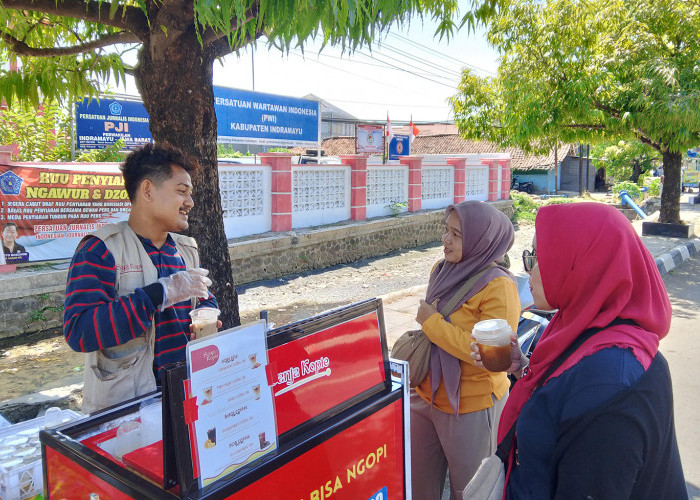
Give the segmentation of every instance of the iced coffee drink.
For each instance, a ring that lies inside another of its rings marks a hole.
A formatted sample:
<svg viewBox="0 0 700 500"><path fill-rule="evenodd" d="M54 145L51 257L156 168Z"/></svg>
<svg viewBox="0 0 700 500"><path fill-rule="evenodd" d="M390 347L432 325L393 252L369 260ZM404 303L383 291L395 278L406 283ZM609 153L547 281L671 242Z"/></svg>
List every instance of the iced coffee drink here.
<svg viewBox="0 0 700 500"><path fill-rule="evenodd" d="M511 357L511 344L510 344L512 329L506 320L502 319L494 319L477 322L473 329L472 334L478 346L481 357L482 363L487 370L494 372L501 372L507 370L510 366L512 362Z"/></svg>
<svg viewBox="0 0 700 500"><path fill-rule="evenodd" d="M203 307L192 310L190 313L192 320L193 332L198 339L215 333L218 331L218 318L220 311L215 308Z"/></svg>

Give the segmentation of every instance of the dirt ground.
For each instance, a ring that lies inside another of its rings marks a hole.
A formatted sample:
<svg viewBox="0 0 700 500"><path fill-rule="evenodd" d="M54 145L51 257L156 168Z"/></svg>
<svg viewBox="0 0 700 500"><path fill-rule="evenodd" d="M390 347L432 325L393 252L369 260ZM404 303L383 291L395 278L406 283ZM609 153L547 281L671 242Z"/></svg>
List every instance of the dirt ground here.
<svg viewBox="0 0 700 500"><path fill-rule="evenodd" d="M243 323L257 319L261 310L268 310L268 321L279 326L308 317L332 308L427 283L428 274L433 265L442 257L442 244L436 243L412 249L395 251L387 255L320 270L238 286L239 308ZM28 394L81 382L84 355L72 351L64 341L60 330L51 330L17 341L0 343L0 402ZM510 252L513 272L523 272L519 256L525 248L530 248L535 226L522 224L517 228L515 243Z"/></svg>

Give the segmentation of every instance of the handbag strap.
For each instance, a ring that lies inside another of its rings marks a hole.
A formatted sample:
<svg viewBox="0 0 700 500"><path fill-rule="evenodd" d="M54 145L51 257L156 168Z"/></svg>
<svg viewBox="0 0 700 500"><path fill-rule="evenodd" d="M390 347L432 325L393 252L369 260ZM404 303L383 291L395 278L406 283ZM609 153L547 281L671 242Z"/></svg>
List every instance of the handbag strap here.
<svg viewBox="0 0 700 500"><path fill-rule="evenodd" d="M490 263L489 265L468 279L457 291L444 307L440 308L440 313L447 318L448 316L457 305L466 295L480 277L481 277L490 269L497 265L494 263Z"/></svg>
<svg viewBox="0 0 700 500"><path fill-rule="evenodd" d="M540 380L533 390L533 392L544 384L551 375L580 347L584 342L595 334L616 325L637 325L633 320L616 318L606 326L600 327L594 327L586 330L573 341L569 346L550 366L546 373ZM508 432L497 446L496 455L505 463L513 441L514 440L517 421L517 417Z"/></svg>

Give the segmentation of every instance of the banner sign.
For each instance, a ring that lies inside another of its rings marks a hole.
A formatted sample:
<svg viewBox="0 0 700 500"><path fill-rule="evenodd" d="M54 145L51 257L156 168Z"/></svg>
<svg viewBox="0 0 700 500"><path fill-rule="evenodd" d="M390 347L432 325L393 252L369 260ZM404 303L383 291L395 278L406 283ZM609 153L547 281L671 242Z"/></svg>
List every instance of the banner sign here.
<svg viewBox="0 0 700 500"><path fill-rule="evenodd" d="M214 87L215 105L217 120L218 143L236 143L293 147L316 146L320 145L320 109L317 101L249 91L219 87Z"/></svg>
<svg viewBox="0 0 700 500"><path fill-rule="evenodd" d="M6 236L16 227L15 246L23 251L6 254L5 259L10 263L71 258L79 241L86 235L108 223L126 220L131 205L123 185L123 179L117 164L86 165L82 167L71 165L70 169L58 164L44 164L40 166L12 165L0 165L0 223Z"/></svg>
<svg viewBox="0 0 700 500"><path fill-rule="evenodd" d="M356 126L356 153L384 153L384 148L383 133L384 129L382 125L358 124Z"/></svg>
<svg viewBox="0 0 700 500"><path fill-rule="evenodd" d="M141 102L104 98L91 100L85 99L76 103L76 137L78 149L100 149L112 144L119 139L123 139L126 148L135 148L147 143L153 142L149 128L149 116Z"/></svg>
<svg viewBox="0 0 700 500"><path fill-rule="evenodd" d="M410 135L394 135L389 145L389 160L398 160L401 156L405 156L410 155Z"/></svg>
<svg viewBox="0 0 700 500"><path fill-rule="evenodd" d="M385 382L378 314L374 311L365 315L318 331L282 345L269 349L270 374L273 379L273 390L279 435L317 417L327 411ZM347 345L353 345L353 357L347 357Z"/></svg>
<svg viewBox="0 0 700 500"><path fill-rule="evenodd" d="M256 144L260 145L294 147L320 146L320 110L318 101L214 86L218 143ZM153 141L149 129L149 116L141 102L103 98L99 101L85 99L76 104L76 132L78 149L101 149L122 138L129 149Z"/></svg>

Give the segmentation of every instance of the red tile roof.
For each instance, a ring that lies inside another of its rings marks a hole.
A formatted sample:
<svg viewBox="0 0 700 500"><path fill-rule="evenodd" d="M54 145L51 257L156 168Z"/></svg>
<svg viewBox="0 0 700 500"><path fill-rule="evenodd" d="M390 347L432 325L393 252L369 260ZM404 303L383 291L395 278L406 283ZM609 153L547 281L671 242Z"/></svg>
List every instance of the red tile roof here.
<svg viewBox="0 0 700 500"><path fill-rule="evenodd" d="M510 153L511 159L511 169L519 170L550 169L554 167L554 150L546 155L533 155L524 153L521 149L513 147L507 148L501 148L489 142L467 140L456 134L445 134L425 135L421 132L414 140L412 147L412 155L445 154L445 155L458 154ZM355 137L332 137L322 140L322 148L327 156L335 156L355 153ZM568 154L575 154L572 145L564 144L558 148L558 160L562 161ZM297 154L305 154L307 148L293 148L292 153Z"/></svg>

